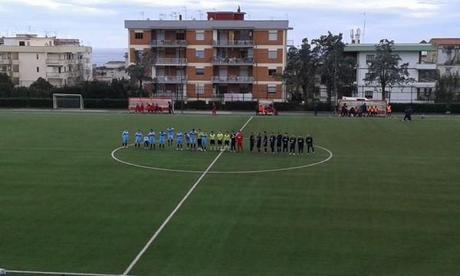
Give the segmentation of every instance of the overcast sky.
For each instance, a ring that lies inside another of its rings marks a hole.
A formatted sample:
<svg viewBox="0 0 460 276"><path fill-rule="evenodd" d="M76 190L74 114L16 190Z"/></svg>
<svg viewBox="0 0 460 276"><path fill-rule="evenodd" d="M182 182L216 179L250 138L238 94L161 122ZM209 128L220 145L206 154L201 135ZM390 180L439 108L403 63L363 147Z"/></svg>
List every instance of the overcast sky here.
<svg viewBox="0 0 460 276"><path fill-rule="evenodd" d="M238 1L216 0L58 0L0 0L0 37L20 33L33 33L55 35L65 38L78 38L86 44L95 48L127 48L127 32L124 28L124 19L172 19L180 13L187 19L206 19L206 11L219 10L236 10L239 4L247 14L247 19L289 19L292 30L288 38L298 45L304 37L311 39L330 31L334 33L343 33L346 41L350 40L349 33L352 28L363 27L366 18L366 25L364 42L374 43L383 38L393 39L397 42L418 42L435 37L460 37L460 0L242 0Z"/></svg>

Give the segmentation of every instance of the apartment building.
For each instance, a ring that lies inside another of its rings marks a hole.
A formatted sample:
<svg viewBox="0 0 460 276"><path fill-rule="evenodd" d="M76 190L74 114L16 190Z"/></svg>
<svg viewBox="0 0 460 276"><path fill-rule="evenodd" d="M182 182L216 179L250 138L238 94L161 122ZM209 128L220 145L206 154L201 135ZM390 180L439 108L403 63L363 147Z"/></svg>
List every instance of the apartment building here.
<svg viewBox="0 0 460 276"><path fill-rule="evenodd" d="M455 74L460 74L460 38L433 38L429 42L437 47L437 51L434 53L433 60L436 61L441 76Z"/></svg>
<svg viewBox="0 0 460 276"><path fill-rule="evenodd" d="M126 71L126 61L109 61L102 66L94 67L93 70L93 79L99 81L111 83L114 79L115 80L129 79L129 76Z"/></svg>
<svg viewBox="0 0 460 276"><path fill-rule="evenodd" d="M426 43L396 43L393 48L393 52L399 55L401 59L400 64L408 63L408 71L409 75L414 81L409 83L387 87L390 101L396 103L420 103L433 101L435 96L435 89L438 72L436 62L431 57L436 48L434 45ZM346 95L380 100L382 97L380 85L376 83L366 83L365 79L370 64L376 55L376 44L359 44L355 43L346 45L344 52L348 55L352 56L356 58L356 77L355 90L353 95Z"/></svg>
<svg viewBox="0 0 460 276"><path fill-rule="evenodd" d="M11 77L15 85L28 87L40 77L50 82L53 86L60 87L68 85L73 85L80 81L92 80L91 48L80 45L79 41L75 39L61 39L54 37L39 37L34 34L18 34L14 37L4 37L0 39L0 73L4 73Z"/></svg>
<svg viewBox="0 0 460 276"><path fill-rule="evenodd" d="M154 85L154 95L181 96L186 97L188 101L199 100L224 100L222 101L269 99L276 101L285 101L285 95L284 88L280 77L286 65L287 32L291 29L288 21L262 20L245 20L245 13L239 11L235 12L208 12L208 20L126 20L125 25L129 34L129 63L134 64L141 61L145 53L149 53L153 62L151 74Z"/></svg>

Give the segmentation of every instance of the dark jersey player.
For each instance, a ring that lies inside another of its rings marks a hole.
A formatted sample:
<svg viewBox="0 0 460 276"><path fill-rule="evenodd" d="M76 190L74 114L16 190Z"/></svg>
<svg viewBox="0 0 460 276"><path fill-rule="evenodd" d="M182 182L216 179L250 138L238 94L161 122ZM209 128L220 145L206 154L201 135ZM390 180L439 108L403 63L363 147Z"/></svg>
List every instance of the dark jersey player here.
<svg viewBox="0 0 460 276"><path fill-rule="evenodd" d="M231 143L230 150L231 152L235 152L236 150L236 135L235 131L232 131L231 136L230 134L231 139Z"/></svg>
<svg viewBox="0 0 460 276"><path fill-rule="evenodd" d="M264 152L267 153L268 149L268 136L266 131L264 131L263 138L263 142Z"/></svg>
<svg viewBox="0 0 460 276"><path fill-rule="evenodd" d="M279 133L276 138L276 140L277 152L280 153L282 148L282 144L283 136L282 137L281 133Z"/></svg>
<svg viewBox="0 0 460 276"><path fill-rule="evenodd" d="M274 155L275 151L276 139L276 137L274 133L273 132L270 136L270 139L269 137L271 151Z"/></svg>
<svg viewBox="0 0 460 276"><path fill-rule="evenodd" d="M256 138L256 143L257 151L259 152L261 151L262 137L260 133L259 132Z"/></svg>
<svg viewBox="0 0 460 276"><path fill-rule="evenodd" d="M299 136L297 139L298 148L298 152L299 154L303 154L304 153L304 149L305 139L303 136Z"/></svg>
<svg viewBox="0 0 460 276"><path fill-rule="evenodd" d="M289 150L289 154L291 155L295 155L296 151L297 138L295 136L291 136L289 139L289 143L290 145Z"/></svg>
<svg viewBox="0 0 460 276"><path fill-rule="evenodd" d="M307 151L309 154L311 149L312 152L314 152L313 139L311 135L307 135L306 139Z"/></svg>
<svg viewBox="0 0 460 276"><path fill-rule="evenodd" d="M255 137L254 133L251 133L249 140L250 140L250 152L253 152L255 143Z"/></svg>
<svg viewBox="0 0 460 276"><path fill-rule="evenodd" d="M287 153L288 152L289 138L288 134L286 132L282 138L283 146L283 153Z"/></svg>

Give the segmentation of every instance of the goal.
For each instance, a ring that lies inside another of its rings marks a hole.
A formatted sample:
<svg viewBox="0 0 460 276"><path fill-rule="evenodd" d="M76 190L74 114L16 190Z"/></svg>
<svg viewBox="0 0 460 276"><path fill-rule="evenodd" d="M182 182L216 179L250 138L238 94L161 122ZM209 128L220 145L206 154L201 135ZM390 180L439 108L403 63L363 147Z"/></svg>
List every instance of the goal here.
<svg viewBox="0 0 460 276"><path fill-rule="evenodd" d="M82 109L84 108L83 99L81 95L79 94L53 94L53 108L56 109L65 108L78 109Z"/></svg>

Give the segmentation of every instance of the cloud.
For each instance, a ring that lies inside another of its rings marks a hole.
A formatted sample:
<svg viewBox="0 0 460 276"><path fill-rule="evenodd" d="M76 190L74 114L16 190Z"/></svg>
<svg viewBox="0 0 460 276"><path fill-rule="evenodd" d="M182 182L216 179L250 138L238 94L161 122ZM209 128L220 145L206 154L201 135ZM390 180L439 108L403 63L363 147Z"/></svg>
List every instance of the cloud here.
<svg viewBox="0 0 460 276"><path fill-rule="evenodd" d="M104 1L97 0L93 1L77 0L19 0L0 0L0 3L10 3L16 5L23 5L55 11L66 14L67 13L76 13L92 15L113 15L118 13L114 10L98 6L105 3L108 4L112 2L108 0Z"/></svg>

